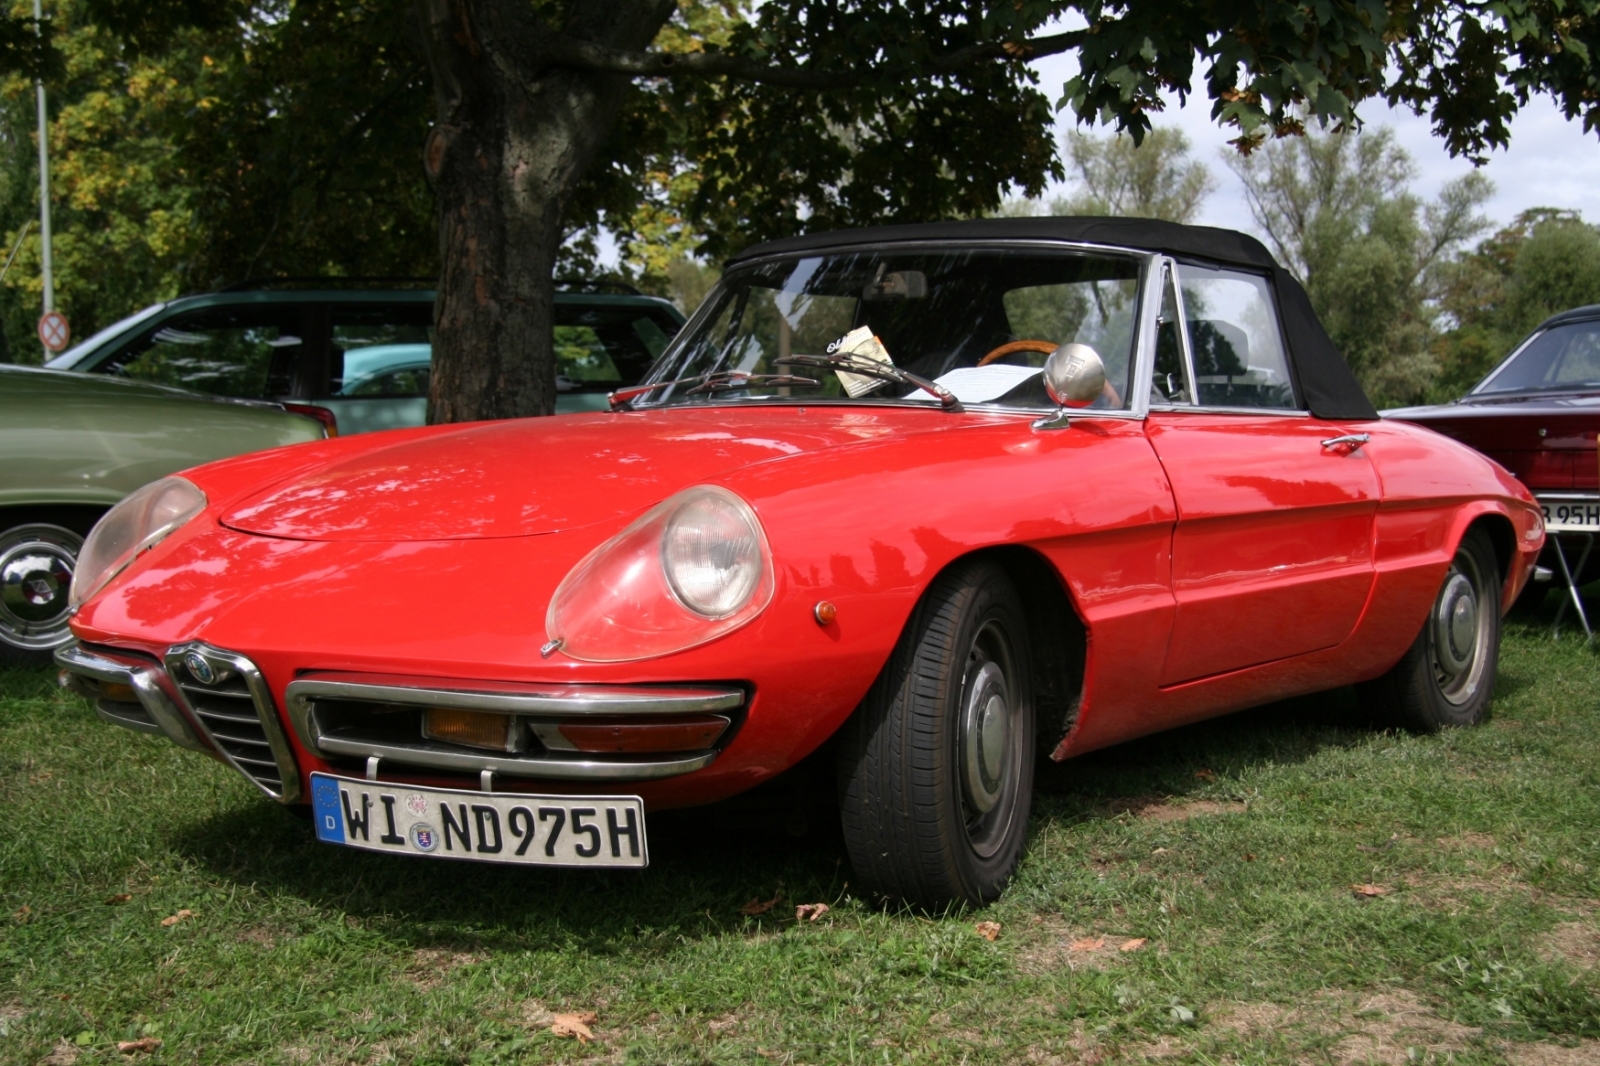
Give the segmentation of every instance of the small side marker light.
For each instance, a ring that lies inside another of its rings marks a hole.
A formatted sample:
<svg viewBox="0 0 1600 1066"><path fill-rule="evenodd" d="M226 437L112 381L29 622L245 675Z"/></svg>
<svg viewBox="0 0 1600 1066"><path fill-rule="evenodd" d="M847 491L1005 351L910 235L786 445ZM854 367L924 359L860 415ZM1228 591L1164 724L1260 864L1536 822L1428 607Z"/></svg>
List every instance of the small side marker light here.
<svg viewBox="0 0 1600 1066"><path fill-rule="evenodd" d="M814 606L814 617L818 624L826 626L834 622L837 615L837 607L832 603L823 599Z"/></svg>

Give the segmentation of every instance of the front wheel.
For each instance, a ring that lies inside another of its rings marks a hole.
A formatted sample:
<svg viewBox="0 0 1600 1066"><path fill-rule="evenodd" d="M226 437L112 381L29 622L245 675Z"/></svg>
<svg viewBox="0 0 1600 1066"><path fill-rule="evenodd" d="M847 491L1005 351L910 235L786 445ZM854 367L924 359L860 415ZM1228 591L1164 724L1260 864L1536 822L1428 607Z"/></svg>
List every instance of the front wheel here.
<svg viewBox="0 0 1600 1066"><path fill-rule="evenodd" d="M1403 657L1387 674L1360 687L1363 696L1386 718L1399 726L1419 732L1433 732L1446 727L1478 725L1485 717L1495 679L1500 639L1500 574L1492 545L1485 531L1473 529L1462 539L1419 635Z"/></svg>
<svg viewBox="0 0 1600 1066"><path fill-rule="evenodd" d="M1035 728L1023 605L1004 569L982 560L958 565L936 580L919 604L885 668L846 727L839 750L840 803L846 846L857 874L870 890L934 908L956 901L987 903L999 895L1022 857L1031 805Z"/></svg>
<svg viewBox="0 0 1600 1066"><path fill-rule="evenodd" d="M0 663L39 664L49 663L52 650L70 640L68 592L83 538L71 530L45 522L19 525L0 531Z"/></svg>

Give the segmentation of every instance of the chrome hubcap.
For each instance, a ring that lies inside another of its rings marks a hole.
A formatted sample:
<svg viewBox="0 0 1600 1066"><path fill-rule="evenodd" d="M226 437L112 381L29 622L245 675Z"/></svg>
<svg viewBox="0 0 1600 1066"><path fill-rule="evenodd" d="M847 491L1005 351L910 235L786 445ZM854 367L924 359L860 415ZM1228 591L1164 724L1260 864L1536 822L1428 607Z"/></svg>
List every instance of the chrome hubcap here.
<svg viewBox="0 0 1600 1066"><path fill-rule="evenodd" d="M1021 760L1030 754L1020 750L1019 738L1025 736L1014 677L1015 663L1007 633L996 621L990 621L979 629L967 657L957 738L962 805L969 843L977 854L987 858L1002 848L1018 811L1018 783L1023 771Z"/></svg>
<svg viewBox="0 0 1600 1066"><path fill-rule="evenodd" d="M964 780L966 802L978 813L988 813L998 803L1003 785L1010 735L1009 711L1004 674L996 663L984 662L970 682L963 720Z"/></svg>
<svg viewBox="0 0 1600 1066"><path fill-rule="evenodd" d="M1493 609L1492 590L1486 589L1472 557L1463 553L1454 560L1436 602L1431 620L1432 657L1436 679L1446 700L1459 706L1475 694L1481 681L1487 656L1488 629L1484 612Z"/></svg>
<svg viewBox="0 0 1600 1066"><path fill-rule="evenodd" d="M82 539L70 531L50 524L17 527L0 534L0 639L13 646L28 649L49 649L70 640L68 593Z"/></svg>

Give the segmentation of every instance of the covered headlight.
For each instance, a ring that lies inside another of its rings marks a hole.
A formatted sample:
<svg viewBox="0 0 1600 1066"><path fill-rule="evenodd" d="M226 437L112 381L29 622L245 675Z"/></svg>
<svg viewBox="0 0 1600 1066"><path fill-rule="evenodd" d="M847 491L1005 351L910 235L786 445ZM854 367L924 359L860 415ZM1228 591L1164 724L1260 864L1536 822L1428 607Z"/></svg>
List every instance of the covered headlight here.
<svg viewBox="0 0 1600 1066"><path fill-rule="evenodd" d="M98 592L138 556L203 511L207 502L204 493L188 481L177 477L167 477L147 485L127 496L102 517L90 533L78 558L69 593L69 603L75 609Z"/></svg>
<svg viewBox="0 0 1600 1066"><path fill-rule="evenodd" d="M550 641L572 658L591 661L621 661L654 657L702 644L747 624L771 602L774 585L770 550L755 511L734 493L717 486L697 486L670 497L589 554L564 578L552 599L546 619Z"/></svg>

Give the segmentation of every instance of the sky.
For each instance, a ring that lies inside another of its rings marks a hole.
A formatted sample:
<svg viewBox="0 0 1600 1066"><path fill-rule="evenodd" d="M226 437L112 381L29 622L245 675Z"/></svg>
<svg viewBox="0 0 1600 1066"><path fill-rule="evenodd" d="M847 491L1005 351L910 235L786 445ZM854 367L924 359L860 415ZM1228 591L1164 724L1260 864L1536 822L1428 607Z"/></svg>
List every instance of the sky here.
<svg viewBox="0 0 1600 1066"><path fill-rule="evenodd" d="M1570 122L1545 98L1535 98L1512 122L1509 148L1492 153L1482 170L1496 187L1483 212L1497 225L1509 223L1522 209L1543 206L1580 210L1587 221L1600 223L1600 136L1583 134L1581 122ZM1210 103L1198 74L1186 106L1179 107L1176 95L1168 99L1168 110L1152 119L1158 127L1178 127L1189 139L1193 156L1211 168L1219 186L1204 205L1197 222L1232 228L1253 229L1241 184L1224 162L1223 154L1233 152L1226 142L1238 134L1218 127L1210 118ZM1368 101L1358 112L1369 129L1388 125L1418 166L1413 190L1431 200L1444 184L1472 170L1470 162L1451 158L1425 118L1387 107L1382 101ZM1040 89L1053 99L1060 97L1062 87L1076 72L1076 57L1069 53L1035 61ZM1057 131L1062 140L1073 124L1067 116Z"/></svg>
<svg viewBox="0 0 1600 1066"><path fill-rule="evenodd" d="M1600 223L1600 135L1584 134L1580 121L1567 121L1547 98L1536 97L1512 121L1509 148L1492 152L1482 170L1496 190L1482 210L1496 229L1511 222L1519 212L1535 206L1578 210L1590 223ZM1178 127L1188 137L1193 157L1209 166L1218 188L1203 204L1197 223L1255 231L1241 184L1224 160L1235 151L1226 144L1238 131L1221 129L1210 119L1210 103L1198 72L1186 105L1180 107L1176 95L1168 98L1166 111L1152 119L1158 127ZM1425 119L1403 109L1395 111L1381 101L1369 101L1357 110L1368 129L1389 126L1418 167L1412 191L1430 201L1444 184L1469 172L1473 164L1450 156ZM1075 54L1067 53L1038 60L1031 65L1040 73L1039 87L1054 101L1077 69ZM601 240L601 262L613 266L618 252L609 232ZM1065 114L1056 131L1062 143L1073 122ZM1045 201L1070 190L1065 184L1046 191Z"/></svg>

